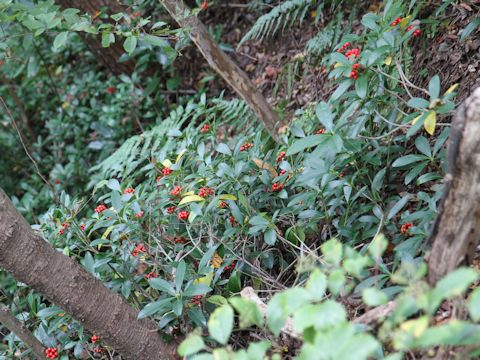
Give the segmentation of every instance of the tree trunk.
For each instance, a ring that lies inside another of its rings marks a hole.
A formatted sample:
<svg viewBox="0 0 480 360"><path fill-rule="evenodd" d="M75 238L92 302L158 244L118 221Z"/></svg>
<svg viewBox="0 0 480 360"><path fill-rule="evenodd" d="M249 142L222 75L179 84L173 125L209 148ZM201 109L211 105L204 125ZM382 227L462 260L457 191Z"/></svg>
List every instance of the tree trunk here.
<svg viewBox="0 0 480 360"><path fill-rule="evenodd" d="M188 29L190 37L212 68L223 77L228 84L244 99L262 123L266 129L275 140L278 140L277 130L281 123L278 115L266 100L262 94L248 77L217 45L212 38L208 30L198 18L191 14L191 10L184 4L182 0L161 0L161 2L174 19L183 27Z"/></svg>
<svg viewBox="0 0 480 360"><path fill-rule="evenodd" d="M24 327L24 324L15 317L11 313L8 307L0 303L0 323L4 325L9 331L13 333L25 343L32 351L35 355L38 360L42 360L44 357L44 348L43 346L28 329Z"/></svg>
<svg viewBox="0 0 480 360"><path fill-rule="evenodd" d="M115 294L108 289L73 260L52 248L50 244L33 231L24 219L16 210L4 192L0 188L0 266L10 273L17 280L25 283L70 314L90 331L98 335L126 359L158 360L163 359L176 359L176 346L164 342L154 322L146 319L137 320L137 311L130 306L119 295Z"/></svg>
<svg viewBox="0 0 480 360"><path fill-rule="evenodd" d="M122 43L117 41L106 48L103 47L98 37L93 37L92 35L80 33L91 52L102 61L105 65L113 74L118 75L123 73L130 74L135 70L135 63L132 59L124 62L119 62L120 56L125 53ZM103 8L108 8L108 15L125 12L125 8L116 0L56 0L56 3L61 6L62 9L72 8L79 9L82 14L88 13L93 17L97 11L99 11Z"/></svg>
<svg viewBox="0 0 480 360"><path fill-rule="evenodd" d="M428 256L429 274L429 283L433 284L458 266L469 252L474 253L480 234L480 143L479 139L480 129L480 88L477 88L474 92L457 111L452 125L447 156L447 169L445 177L445 192L436 221L433 228L430 240L433 244Z"/></svg>

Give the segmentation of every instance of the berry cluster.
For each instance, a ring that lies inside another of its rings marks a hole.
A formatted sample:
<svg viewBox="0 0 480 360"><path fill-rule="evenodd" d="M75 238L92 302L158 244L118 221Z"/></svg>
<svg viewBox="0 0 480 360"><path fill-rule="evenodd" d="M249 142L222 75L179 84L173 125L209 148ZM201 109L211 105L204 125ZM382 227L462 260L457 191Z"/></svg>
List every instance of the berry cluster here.
<svg viewBox="0 0 480 360"><path fill-rule="evenodd" d="M420 29L416 29L414 30L412 35L415 37L417 37L421 35L421 31ZM410 25L407 29L407 31L410 31L414 29L415 27L414 25Z"/></svg>
<svg viewBox="0 0 480 360"><path fill-rule="evenodd" d="M135 215L137 218L141 218L143 216L144 212L145 211L141 211L139 212Z"/></svg>
<svg viewBox="0 0 480 360"><path fill-rule="evenodd" d="M392 27L394 27L400 23L403 19L401 17L397 17L391 24Z"/></svg>
<svg viewBox="0 0 480 360"><path fill-rule="evenodd" d="M352 48L352 49L346 52L345 55L349 60L352 55L356 60L358 58L360 54L360 50L357 48Z"/></svg>
<svg viewBox="0 0 480 360"><path fill-rule="evenodd" d="M175 196L176 196L180 195L182 191L182 187L177 185L178 186L176 186L170 191L170 195Z"/></svg>
<svg viewBox="0 0 480 360"><path fill-rule="evenodd" d="M229 218L230 225L233 227L235 225L236 221L233 215L230 215Z"/></svg>
<svg viewBox="0 0 480 360"><path fill-rule="evenodd" d="M214 193L214 192L211 188L207 187L202 187L199 191L198 195L201 197L207 197L209 195L213 195Z"/></svg>
<svg viewBox="0 0 480 360"><path fill-rule="evenodd" d="M338 52L344 52L346 49L347 48L351 46L350 42L347 42L343 44L337 51Z"/></svg>
<svg viewBox="0 0 480 360"><path fill-rule="evenodd" d="M286 156L286 152L284 151L282 151L278 154L277 159L277 163L278 163L284 160Z"/></svg>
<svg viewBox="0 0 480 360"><path fill-rule="evenodd" d="M79 224L81 225L79 226L81 231L84 231L85 229L85 224L81 223L83 224Z"/></svg>
<svg viewBox="0 0 480 360"><path fill-rule="evenodd" d="M100 347L96 347L93 349L94 353L99 354L103 352L103 349Z"/></svg>
<svg viewBox="0 0 480 360"><path fill-rule="evenodd" d="M58 349L54 348L47 348L45 351L46 358L49 359L56 359L58 356Z"/></svg>
<svg viewBox="0 0 480 360"><path fill-rule="evenodd" d="M182 237L179 237L174 239L174 243L186 243L186 239Z"/></svg>
<svg viewBox="0 0 480 360"><path fill-rule="evenodd" d="M65 222L63 223L62 224L62 229L59 230L59 235L63 235L66 229L67 230L70 226L70 224L66 222Z"/></svg>
<svg viewBox="0 0 480 360"><path fill-rule="evenodd" d="M323 134L327 131L324 129L320 129L316 131L315 134L319 135L317 134Z"/></svg>
<svg viewBox="0 0 480 360"><path fill-rule="evenodd" d="M349 77L354 79L355 80L359 79L358 78L358 72L361 66L359 66L361 65L357 63L352 65L352 70L349 76Z"/></svg>
<svg viewBox="0 0 480 360"><path fill-rule="evenodd" d="M232 271L234 270L236 266L235 261L234 261L231 263L232 264L227 266L223 269L226 271Z"/></svg>
<svg viewBox="0 0 480 360"><path fill-rule="evenodd" d="M169 167L165 167L162 171L162 174L165 176L167 176L172 173L172 171Z"/></svg>
<svg viewBox="0 0 480 360"><path fill-rule="evenodd" d="M181 220L187 220L189 216L190 213L187 211L180 211L178 214L178 219Z"/></svg>
<svg viewBox="0 0 480 360"><path fill-rule="evenodd" d="M108 93L112 95L115 94L116 90L116 88L112 86L111 86L107 88L106 91Z"/></svg>
<svg viewBox="0 0 480 360"><path fill-rule="evenodd" d="M130 187L128 189L127 187L124 191L124 194L131 194L135 192L135 189Z"/></svg>
<svg viewBox="0 0 480 360"><path fill-rule="evenodd" d="M152 271L148 273L145 277L146 279L157 278L158 276L159 275Z"/></svg>
<svg viewBox="0 0 480 360"><path fill-rule="evenodd" d="M240 150L241 152L246 151L254 146L253 143L243 143L245 144L241 145Z"/></svg>
<svg viewBox="0 0 480 360"><path fill-rule="evenodd" d="M103 204L101 204L97 206L94 211L99 214L106 210L108 208Z"/></svg>
<svg viewBox="0 0 480 360"><path fill-rule="evenodd" d="M284 187L284 185L280 183L277 182L271 185L273 186L271 188L273 192L277 192L281 191Z"/></svg>
<svg viewBox="0 0 480 360"><path fill-rule="evenodd" d="M145 245L141 244L136 246L135 247L132 252L132 256L136 257L140 254L138 253L145 253L146 251Z"/></svg>
<svg viewBox="0 0 480 360"><path fill-rule="evenodd" d="M220 208L228 208L228 204L224 201L221 201L219 205Z"/></svg>
<svg viewBox="0 0 480 360"><path fill-rule="evenodd" d="M201 133L204 133L209 131L210 129L210 125L208 124L204 124L202 128L200 130Z"/></svg>
<svg viewBox="0 0 480 360"><path fill-rule="evenodd" d="M190 302L195 305L200 305L200 302L203 297L203 295L197 295L193 297L193 298Z"/></svg>
<svg viewBox="0 0 480 360"><path fill-rule="evenodd" d="M171 206L166 209L166 210L168 214L173 214L175 212L176 208L176 206Z"/></svg>
<svg viewBox="0 0 480 360"><path fill-rule="evenodd" d="M407 235L410 228L414 226L413 225L412 223L407 223L403 224L401 228L401 232L403 235Z"/></svg>
<svg viewBox="0 0 480 360"><path fill-rule="evenodd" d="M91 336L91 342L94 344L100 341L100 337L99 336L94 334L94 335Z"/></svg>

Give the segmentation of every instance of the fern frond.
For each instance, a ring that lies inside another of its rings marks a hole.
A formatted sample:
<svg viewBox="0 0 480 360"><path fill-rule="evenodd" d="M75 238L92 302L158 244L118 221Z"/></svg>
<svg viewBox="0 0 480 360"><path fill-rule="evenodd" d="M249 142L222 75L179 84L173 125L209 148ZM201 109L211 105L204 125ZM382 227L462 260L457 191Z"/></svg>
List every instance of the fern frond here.
<svg viewBox="0 0 480 360"><path fill-rule="evenodd" d="M273 36L278 32L280 28L284 31L288 27L292 27L294 23L298 20L302 22L306 14L309 7L317 1L313 0L288 0L277 6L268 13L261 16L249 31L242 39L239 44L239 46L249 40L262 40L266 37Z"/></svg>

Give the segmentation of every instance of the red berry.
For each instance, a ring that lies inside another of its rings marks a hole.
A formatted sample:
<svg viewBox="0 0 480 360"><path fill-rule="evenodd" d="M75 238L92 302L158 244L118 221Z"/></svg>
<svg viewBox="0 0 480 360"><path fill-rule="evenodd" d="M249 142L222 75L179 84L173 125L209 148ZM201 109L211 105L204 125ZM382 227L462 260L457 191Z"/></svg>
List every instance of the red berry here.
<svg viewBox="0 0 480 360"><path fill-rule="evenodd" d="M161 181L162 177L163 176L157 176L156 181L159 182Z"/></svg>
<svg viewBox="0 0 480 360"><path fill-rule="evenodd" d="M185 238L181 237L176 238L174 239L174 243L184 243L186 242Z"/></svg>
<svg viewBox="0 0 480 360"><path fill-rule="evenodd" d="M420 29L416 29L413 33L413 36L416 37L420 36L421 35L421 31Z"/></svg>
<svg viewBox="0 0 480 360"><path fill-rule="evenodd" d="M97 206L94 211L99 214L106 210L108 208L103 204L101 204Z"/></svg>
<svg viewBox="0 0 480 360"><path fill-rule="evenodd" d="M131 194L135 192L135 189L134 189L130 187L128 189L127 187L124 191L124 194Z"/></svg>
<svg viewBox="0 0 480 360"><path fill-rule="evenodd" d="M241 145L240 150L242 152L247 150L253 147L254 146L253 143L243 143L245 144Z"/></svg>
<svg viewBox="0 0 480 360"><path fill-rule="evenodd" d="M158 273L157 275L156 273L152 271L153 272L149 272L146 276L145 275L146 279L156 278L158 277Z"/></svg>
<svg viewBox="0 0 480 360"><path fill-rule="evenodd" d="M202 133L208 132L210 128L210 125L208 124L204 124L200 131Z"/></svg>
<svg viewBox="0 0 480 360"><path fill-rule="evenodd" d="M143 216L144 212L145 211L141 211L135 215L137 218L141 218Z"/></svg>
<svg viewBox="0 0 480 360"><path fill-rule="evenodd" d="M60 184L60 180L57 178L53 181L55 181L55 184Z"/></svg>
<svg viewBox="0 0 480 360"><path fill-rule="evenodd" d="M132 256L136 257L140 254L138 253L145 253L146 251L145 245L141 244L136 246L135 247L132 252Z"/></svg>
<svg viewBox="0 0 480 360"><path fill-rule="evenodd" d="M235 216L230 215L229 218L230 225L233 227L235 225L236 221L234 217Z"/></svg>
<svg viewBox="0 0 480 360"><path fill-rule="evenodd" d="M85 229L85 224L80 224L80 226L79 226L81 231L84 231Z"/></svg>
<svg viewBox="0 0 480 360"><path fill-rule="evenodd" d="M54 348L47 348L45 351L46 358L51 359L56 359L58 356L58 349Z"/></svg>
<svg viewBox="0 0 480 360"><path fill-rule="evenodd" d="M169 167L165 167L162 171L162 174L165 176L167 176L172 173L172 171Z"/></svg>
<svg viewBox="0 0 480 360"><path fill-rule="evenodd" d="M288 172L284 169L282 169L279 174L280 176L285 174L286 173Z"/></svg>
<svg viewBox="0 0 480 360"><path fill-rule="evenodd" d="M192 297L194 298L191 301L192 304L196 305L200 305L200 302L204 295L197 295Z"/></svg>
<svg viewBox="0 0 480 360"><path fill-rule="evenodd" d="M213 195L214 193L212 189L208 187L202 187L199 191L198 195L202 197L207 197L209 195Z"/></svg>
<svg viewBox="0 0 480 360"><path fill-rule="evenodd" d="M315 134L324 134L326 130L324 129L321 129L317 130Z"/></svg>
<svg viewBox="0 0 480 360"><path fill-rule="evenodd" d="M116 88L112 86L108 87L106 91L108 91L106 92L113 95L116 91Z"/></svg>
<svg viewBox="0 0 480 360"><path fill-rule="evenodd" d="M170 195L175 196L176 196L180 195L182 191L182 187L177 185L178 186L176 186L170 191Z"/></svg>
<svg viewBox="0 0 480 360"><path fill-rule="evenodd" d="M140 17L141 15L141 14L138 10L136 13L135 11L132 15L135 17Z"/></svg>
<svg viewBox="0 0 480 360"><path fill-rule="evenodd" d="M94 353L97 353L98 354L103 352L103 349L100 347L96 347L93 349Z"/></svg>
<svg viewBox="0 0 480 360"><path fill-rule="evenodd" d="M225 201L221 201L220 205L218 205L222 208L227 208L228 206L228 205Z"/></svg>
<svg viewBox="0 0 480 360"><path fill-rule="evenodd" d="M285 151L282 151L278 154L277 158L277 162L280 162L284 160L286 156L286 152Z"/></svg>
<svg viewBox="0 0 480 360"><path fill-rule="evenodd" d="M166 210L168 214L171 214L175 212L176 208L175 206L171 206L166 209Z"/></svg>
<svg viewBox="0 0 480 360"><path fill-rule="evenodd" d="M100 341L100 337L97 335L92 335L91 340L92 343L96 343L96 342Z"/></svg>
<svg viewBox="0 0 480 360"><path fill-rule="evenodd" d="M413 225L412 223L407 223L403 224L401 228L401 232L403 235L407 235L410 228L414 226Z"/></svg>
<svg viewBox="0 0 480 360"><path fill-rule="evenodd" d="M392 28L393 27L399 24L402 20L402 18L401 17L397 17L391 24Z"/></svg>
<svg viewBox="0 0 480 360"><path fill-rule="evenodd" d="M277 182L271 185L273 186L271 187L272 191L277 192L281 191L283 189L284 185L280 183Z"/></svg>
<svg viewBox="0 0 480 360"><path fill-rule="evenodd" d="M178 219L181 220L187 220L189 216L190 213L187 211L182 211L178 213Z"/></svg>
<svg viewBox="0 0 480 360"><path fill-rule="evenodd" d="M203 0L200 6L201 9L203 10L207 10L208 8L208 2L205 0Z"/></svg>

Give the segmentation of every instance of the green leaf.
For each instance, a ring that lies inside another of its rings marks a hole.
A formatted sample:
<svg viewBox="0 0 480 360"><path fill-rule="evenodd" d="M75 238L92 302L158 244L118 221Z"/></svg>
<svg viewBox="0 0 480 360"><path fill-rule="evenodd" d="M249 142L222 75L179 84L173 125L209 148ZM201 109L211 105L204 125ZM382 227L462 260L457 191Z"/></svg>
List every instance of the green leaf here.
<svg viewBox="0 0 480 360"><path fill-rule="evenodd" d="M230 149L227 144L223 143L221 143L217 145L216 150L218 152L226 155L230 155L232 154Z"/></svg>
<svg viewBox="0 0 480 360"><path fill-rule="evenodd" d="M180 345L178 348L178 354L181 356L187 356L192 355L205 348L205 344L201 336L197 335L189 335Z"/></svg>
<svg viewBox="0 0 480 360"><path fill-rule="evenodd" d="M367 305L375 307L387 303L388 299L388 296L382 291L376 288L372 287L363 290L362 295L363 300Z"/></svg>
<svg viewBox="0 0 480 360"><path fill-rule="evenodd" d="M461 31L461 35L460 38L462 41L472 33L476 28L480 26L480 17L477 17L472 21Z"/></svg>
<svg viewBox="0 0 480 360"><path fill-rule="evenodd" d="M264 242L271 246L275 244L277 238L275 229L268 229L264 234Z"/></svg>
<svg viewBox="0 0 480 360"><path fill-rule="evenodd" d="M133 36L130 36L125 39L123 46L124 50L130 55L132 54L135 49L137 45L137 37Z"/></svg>
<svg viewBox="0 0 480 360"><path fill-rule="evenodd" d="M366 75L361 75L355 82L355 89L358 96L362 99L363 99L366 97L368 88L368 76Z"/></svg>
<svg viewBox="0 0 480 360"><path fill-rule="evenodd" d="M421 110L426 109L429 107L429 102L426 100L425 99L416 97L417 98L411 98L407 103L410 107Z"/></svg>
<svg viewBox="0 0 480 360"><path fill-rule="evenodd" d="M137 318L140 319L150 316L158 312L164 313L166 311L171 309L172 298L167 298L167 299L163 299L152 303L147 304L138 314Z"/></svg>
<svg viewBox="0 0 480 360"><path fill-rule="evenodd" d="M331 271L328 277L328 288L333 295L339 295L342 290L343 289L346 282L346 278L344 273L342 269L341 268Z"/></svg>
<svg viewBox="0 0 480 360"><path fill-rule="evenodd" d="M440 92L440 79L438 75L436 75L431 78L431 79L428 86L429 90L429 94L432 101L433 100L439 98Z"/></svg>
<svg viewBox="0 0 480 360"><path fill-rule="evenodd" d="M392 163L392 167L400 167L408 165L416 162L421 161L426 159L425 156L421 155L415 155L411 154L413 155L408 155L401 157L397 159Z"/></svg>
<svg viewBox="0 0 480 360"><path fill-rule="evenodd" d="M376 236L370 244L368 248L369 253L371 254L374 259L380 259L387 248L388 244L388 242L384 235L385 234L380 233L380 234Z"/></svg>
<svg viewBox="0 0 480 360"><path fill-rule="evenodd" d="M223 305L228 304L228 300L224 297L220 295L215 295L208 297L207 302L209 302L216 305Z"/></svg>
<svg viewBox="0 0 480 360"><path fill-rule="evenodd" d="M151 287L158 290L169 293L170 295L175 296L176 292L174 287L172 283L168 282L163 279L159 278L154 278L149 280L149 283Z"/></svg>
<svg viewBox="0 0 480 360"><path fill-rule="evenodd" d="M319 269L315 269L311 274L307 282L305 287L308 292L313 300L318 301L322 300L325 295L325 293L327 286L327 278L325 274Z"/></svg>
<svg viewBox="0 0 480 360"><path fill-rule="evenodd" d="M168 46L168 42L166 42L166 40L160 37L148 34L144 34L144 41L154 46L164 47Z"/></svg>
<svg viewBox="0 0 480 360"><path fill-rule="evenodd" d="M177 291L181 291L180 290L182 286L185 275L186 270L186 266L185 261L181 260L178 265L176 269L175 280L175 284Z"/></svg>
<svg viewBox="0 0 480 360"><path fill-rule="evenodd" d="M306 328L313 327L318 331L322 331L346 321L346 312L342 305L332 300L327 300L319 304L308 305L295 312L293 316L293 323L295 330L302 333Z"/></svg>
<svg viewBox="0 0 480 360"><path fill-rule="evenodd" d="M115 36L113 33L109 32L103 32L102 34L101 41L102 47L106 48L110 46L111 44L115 43Z"/></svg>
<svg viewBox="0 0 480 360"><path fill-rule="evenodd" d="M191 283L193 284L188 285L183 293L184 296L186 296L190 297L200 295L204 295L212 290L210 287L204 284L195 284Z"/></svg>
<svg viewBox="0 0 480 360"><path fill-rule="evenodd" d="M332 131L333 129L333 115L328 104L325 102L319 102L316 108L316 113L317 117L320 122L328 132Z"/></svg>
<svg viewBox="0 0 480 360"><path fill-rule="evenodd" d="M111 179L107 182L106 186L112 190L119 191L119 192L121 191L121 187L119 181L115 179Z"/></svg>
<svg viewBox="0 0 480 360"><path fill-rule="evenodd" d="M343 245L335 238L333 238L321 245L321 251L325 258L326 262L337 266L339 265L342 258L343 250Z"/></svg>
<svg viewBox="0 0 480 360"><path fill-rule="evenodd" d="M289 148L286 153L287 156L290 156L302 151L306 149L317 145L325 141L325 136L323 135L311 135L300 139L294 142Z"/></svg>
<svg viewBox="0 0 480 360"><path fill-rule="evenodd" d="M60 32L55 38L53 43L53 47L54 51L58 50L60 48L65 45L66 41L67 41L68 35L69 32Z"/></svg>
<svg viewBox="0 0 480 360"><path fill-rule="evenodd" d="M378 28L377 21L379 16L373 13L366 13L362 18L361 23L366 27L372 30L374 30Z"/></svg>
<svg viewBox="0 0 480 360"><path fill-rule="evenodd" d="M286 320L289 315L309 302L310 296L306 290L302 288L290 288L274 295L267 306L267 325L274 335L278 336L282 327L283 327Z"/></svg>
<svg viewBox="0 0 480 360"><path fill-rule="evenodd" d="M235 309L239 314L239 324L241 329L243 329L255 325L261 328L263 321L263 317L256 303L250 300L239 297L234 297L229 299L230 302Z"/></svg>
<svg viewBox="0 0 480 360"><path fill-rule="evenodd" d="M395 217L398 213L408 202L411 199L412 195L410 194L406 194L399 200L397 202L390 210L388 213L387 218L389 220L390 220Z"/></svg>
<svg viewBox="0 0 480 360"><path fill-rule="evenodd" d="M418 150L424 155L428 157L431 157L432 153L431 152L430 146L428 141L425 137L421 136L420 136L415 139L415 145Z"/></svg>
<svg viewBox="0 0 480 360"><path fill-rule="evenodd" d="M349 78L348 80L345 80L341 83L340 84L335 91L331 96L331 101L335 101L336 100L346 92L350 86L351 86L352 82Z"/></svg>
<svg viewBox="0 0 480 360"><path fill-rule="evenodd" d="M471 294L469 297L468 302L468 308L470 316L471 319L476 322L480 321L480 288L476 288Z"/></svg>
<svg viewBox="0 0 480 360"><path fill-rule="evenodd" d="M234 311L230 305L222 305L213 311L208 321L208 329L211 337L218 342L224 345L228 342L231 333L233 329Z"/></svg>

